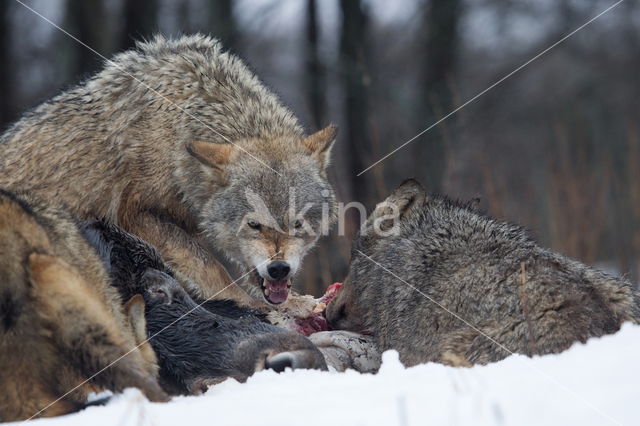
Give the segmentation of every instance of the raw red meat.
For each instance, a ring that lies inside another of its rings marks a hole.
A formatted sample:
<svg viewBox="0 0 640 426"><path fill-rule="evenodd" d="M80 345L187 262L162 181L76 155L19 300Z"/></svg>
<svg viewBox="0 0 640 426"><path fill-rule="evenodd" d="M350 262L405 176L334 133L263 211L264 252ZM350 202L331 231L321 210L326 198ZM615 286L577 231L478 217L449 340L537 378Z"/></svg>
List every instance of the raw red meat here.
<svg viewBox="0 0 640 426"><path fill-rule="evenodd" d="M337 294L343 283L334 283L328 287L324 295L318 299L318 303L312 314L305 318L296 317L294 320L295 321L296 331L303 335L308 336L314 333L322 331L327 331L331 329L325 317L324 312L327 305Z"/></svg>
<svg viewBox="0 0 640 426"><path fill-rule="evenodd" d="M328 305L331 300L335 297L342 286L344 284L337 282L328 287L325 293L320 299L320 301L326 305Z"/></svg>

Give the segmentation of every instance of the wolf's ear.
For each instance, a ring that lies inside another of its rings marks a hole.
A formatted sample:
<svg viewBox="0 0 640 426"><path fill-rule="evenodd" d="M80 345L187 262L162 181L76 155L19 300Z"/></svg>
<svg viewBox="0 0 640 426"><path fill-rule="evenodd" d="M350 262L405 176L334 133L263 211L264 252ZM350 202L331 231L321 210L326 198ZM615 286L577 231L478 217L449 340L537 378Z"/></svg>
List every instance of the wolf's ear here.
<svg viewBox="0 0 640 426"><path fill-rule="evenodd" d="M128 319L134 334L136 344L140 344L145 341L147 337L145 313L145 304L142 295L136 294L125 303L124 310Z"/></svg>
<svg viewBox="0 0 640 426"><path fill-rule="evenodd" d="M302 140L302 145L309 153L317 158L321 164L321 168L324 172L329 164L330 152L337 135L338 129L335 125L330 125Z"/></svg>
<svg viewBox="0 0 640 426"><path fill-rule="evenodd" d="M202 163L220 172L224 171L226 165L233 160L238 148L230 144L221 144L204 141L194 141L187 144L186 147L187 151L194 157Z"/></svg>
<svg viewBox="0 0 640 426"><path fill-rule="evenodd" d="M381 230L385 230L393 225L393 219L396 215L400 218L404 217L411 212L413 207L420 204L425 200L427 196L425 188L415 179L407 179L397 188L382 202L376 205L374 211L369 218L369 222L379 221Z"/></svg>
<svg viewBox="0 0 640 426"><path fill-rule="evenodd" d="M404 181L387 197L386 202L395 204L398 208L401 216L405 215L413 206L422 203L427 197L426 190L422 184L413 178L411 178Z"/></svg>
<svg viewBox="0 0 640 426"><path fill-rule="evenodd" d="M479 196L472 198L467 204L468 208L474 211L479 211L480 209L480 205L482 200L480 196Z"/></svg>

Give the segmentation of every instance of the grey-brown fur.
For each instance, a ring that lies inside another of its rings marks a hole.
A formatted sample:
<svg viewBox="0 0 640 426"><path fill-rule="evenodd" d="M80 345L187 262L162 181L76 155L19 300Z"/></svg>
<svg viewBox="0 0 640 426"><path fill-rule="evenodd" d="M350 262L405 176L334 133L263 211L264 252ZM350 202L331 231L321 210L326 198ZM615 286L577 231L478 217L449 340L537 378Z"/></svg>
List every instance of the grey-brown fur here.
<svg viewBox="0 0 640 426"><path fill-rule="evenodd" d="M403 362L409 365L431 361L455 365L484 364L502 359L512 352L529 355L561 352L576 342L617 331L625 320L638 324L640 317L639 300L630 283L538 246L522 228L481 215L470 206L436 196L428 196L417 182L410 180L399 187L386 201L399 206L399 235L381 237L372 232L373 221L390 211L381 203L372 214L354 243L349 274L341 291L327 308L327 317L335 327L359 330L370 329L381 349L397 348ZM470 325L457 318L444 308L456 314ZM504 346L506 351L483 334ZM391 225L382 221L382 229ZM390 271L383 269L366 256Z"/></svg>
<svg viewBox="0 0 640 426"><path fill-rule="evenodd" d="M153 352L137 330L144 329L144 304L129 303L125 307L109 280L100 260L80 234L71 217L61 209L52 207L26 194L17 195L0 190L0 384L0 422L64 414L82 407L89 392L106 389L121 391L127 387L138 387L152 400L165 400L166 396L157 382L158 367Z"/></svg>
<svg viewBox="0 0 640 426"><path fill-rule="evenodd" d="M267 226L258 234L243 223L251 209L246 202L245 190L250 189L264 200L282 230L288 231L289 188L295 188L299 207L309 200L316 207L306 219L314 229L319 230L318 208L325 201L335 210L334 195L324 175L336 130L330 127L307 138L297 120L238 58L224 51L217 41L206 36L196 35L172 40L160 37L114 57L97 75L37 107L4 134L0 142L0 186L29 191L49 200L62 200L79 219L106 218L155 245L166 260L182 274L183 285L199 284L188 289L200 297L218 296L247 301L263 301L260 284L252 274L241 283L244 292L234 286L218 294L230 281L229 275L212 255L212 248L226 254L245 271L255 267L256 259L270 258L298 262L318 237L271 232Z"/></svg>

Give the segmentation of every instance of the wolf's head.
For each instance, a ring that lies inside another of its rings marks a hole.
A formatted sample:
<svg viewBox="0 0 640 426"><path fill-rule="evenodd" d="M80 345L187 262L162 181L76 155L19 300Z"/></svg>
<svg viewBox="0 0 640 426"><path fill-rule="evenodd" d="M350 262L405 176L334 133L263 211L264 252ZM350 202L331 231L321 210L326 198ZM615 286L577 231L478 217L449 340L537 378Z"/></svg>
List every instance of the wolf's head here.
<svg viewBox="0 0 640 426"><path fill-rule="evenodd" d="M370 312L385 312L385 304L394 303L389 294L398 293L409 288L396 285L398 280L382 268L389 267L391 272L409 274L423 260L418 256L414 256L415 249L421 242L417 236L416 224L428 198L425 190L419 182L409 178L388 196L383 202L379 203L364 223L353 241L351 257L348 274L340 290L327 307L325 314L332 328L350 330L359 332L373 331L375 319L370 321L368 316L375 315Z"/></svg>
<svg viewBox="0 0 640 426"><path fill-rule="evenodd" d="M238 284L253 297L271 304L279 304L287 300L293 275L297 272L306 253L329 228L336 216L335 196L326 176L330 149L336 137L336 127L330 126L302 140L285 137L270 140L256 139L239 140L233 144L216 144L209 142L193 142L188 145L188 152L199 161L203 178L211 181L214 189L197 195L199 201L200 229L214 246L242 268L247 276Z"/></svg>

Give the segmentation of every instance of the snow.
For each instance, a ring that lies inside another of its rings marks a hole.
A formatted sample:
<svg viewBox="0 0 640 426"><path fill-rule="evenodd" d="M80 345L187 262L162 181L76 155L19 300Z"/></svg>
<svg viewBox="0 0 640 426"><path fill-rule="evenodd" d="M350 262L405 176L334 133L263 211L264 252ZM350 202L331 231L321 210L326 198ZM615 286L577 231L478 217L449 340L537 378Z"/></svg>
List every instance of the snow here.
<svg viewBox="0 0 640 426"><path fill-rule="evenodd" d="M543 424L576 425L640 424L640 326L626 324L617 334L591 340L584 344L577 344L562 354L537 357L512 356L498 363L470 368L455 368L434 364L427 364L405 369L394 351L385 352L380 373L373 375L353 372L337 373L313 371L288 371L282 374L266 371L256 374L243 384L230 380L211 388L205 395L190 397L177 397L167 404L149 403L136 389L130 389L103 407L91 407L70 416L34 421L39 426L70 425L180 425L203 424L226 425L328 426L339 425L539 425Z"/></svg>

